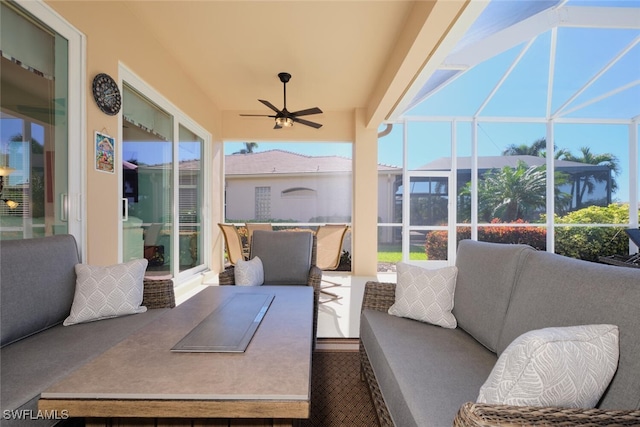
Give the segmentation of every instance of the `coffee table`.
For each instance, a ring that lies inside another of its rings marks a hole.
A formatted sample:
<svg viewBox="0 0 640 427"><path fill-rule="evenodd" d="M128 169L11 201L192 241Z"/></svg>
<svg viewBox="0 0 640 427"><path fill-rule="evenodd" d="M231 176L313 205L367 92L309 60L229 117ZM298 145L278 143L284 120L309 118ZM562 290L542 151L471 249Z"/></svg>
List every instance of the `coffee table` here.
<svg viewBox="0 0 640 427"><path fill-rule="evenodd" d="M219 419L225 425L256 425L255 419L266 420L259 425L296 425L297 419L309 418L313 315L313 288L304 286L239 287L235 286L211 286L165 314L43 392L39 402L39 410L65 412L71 417L86 417L88 426L109 426L112 418L135 420L135 425L218 425L204 419ZM171 348L227 300L238 293L253 293L262 291L275 297L244 353L188 353L171 351Z"/></svg>

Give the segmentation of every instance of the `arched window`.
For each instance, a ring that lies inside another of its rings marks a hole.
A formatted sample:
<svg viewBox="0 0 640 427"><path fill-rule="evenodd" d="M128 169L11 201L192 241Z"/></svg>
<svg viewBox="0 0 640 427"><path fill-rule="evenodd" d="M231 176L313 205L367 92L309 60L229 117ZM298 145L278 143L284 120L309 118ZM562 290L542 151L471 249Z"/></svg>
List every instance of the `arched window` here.
<svg viewBox="0 0 640 427"><path fill-rule="evenodd" d="M280 196L284 197L309 198L316 196L316 191L310 188L302 187L293 187L282 191Z"/></svg>

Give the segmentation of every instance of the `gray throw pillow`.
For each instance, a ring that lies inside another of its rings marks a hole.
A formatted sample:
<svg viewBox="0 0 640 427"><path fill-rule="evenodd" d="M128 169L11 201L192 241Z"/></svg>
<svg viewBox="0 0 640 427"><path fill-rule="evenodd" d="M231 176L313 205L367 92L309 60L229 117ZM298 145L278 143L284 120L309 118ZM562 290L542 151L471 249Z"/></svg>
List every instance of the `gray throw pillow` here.
<svg viewBox="0 0 640 427"><path fill-rule="evenodd" d="M75 269L77 277L75 292L70 314L63 323L65 326L104 319L145 312L147 307L141 306L144 287L143 281L148 261L144 259L138 259L121 264L104 267L84 264L76 264Z"/></svg>
<svg viewBox="0 0 640 427"><path fill-rule="evenodd" d="M395 316L409 318L433 324L446 328L456 328L457 323L452 311L454 304L454 295L457 273L457 267L453 266L436 269L428 269L400 262L397 265L397 284L394 304L389 308L388 313Z"/></svg>
<svg viewBox="0 0 640 427"><path fill-rule="evenodd" d="M248 261L242 260L238 260L235 265L234 270L235 285L240 286L259 286L263 284L264 280L264 274L263 265L261 259L257 256Z"/></svg>
<svg viewBox="0 0 640 427"><path fill-rule="evenodd" d="M619 357L618 327L614 325L585 325L583 326L548 328L528 332L515 339L501 355L486 382L481 388L477 401L483 403L525 406L539 406L593 408L597 404L616 371Z"/></svg>

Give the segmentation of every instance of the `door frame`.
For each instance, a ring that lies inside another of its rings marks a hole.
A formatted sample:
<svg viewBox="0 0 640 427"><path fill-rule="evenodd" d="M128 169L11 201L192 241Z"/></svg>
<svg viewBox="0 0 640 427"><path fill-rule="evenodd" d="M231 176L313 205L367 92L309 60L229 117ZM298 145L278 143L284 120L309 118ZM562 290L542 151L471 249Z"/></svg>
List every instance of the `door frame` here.
<svg viewBox="0 0 640 427"><path fill-rule="evenodd" d="M444 267L452 264L455 259L456 246L455 241L455 227L450 226L455 223L456 219L455 200L456 194L452 184L453 180L451 171L411 171L407 170L403 177L403 193L402 214L403 218L402 237L402 261L413 264L436 268ZM447 220L448 224L444 226L412 226L410 221L411 203L411 197L410 184L412 178L446 178L448 187ZM442 260L422 261L410 259L410 236L412 231L447 231L447 260Z"/></svg>
<svg viewBox="0 0 640 427"><path fill-rule="evenodd" d="M66 211L67 217L68 233L74 236L78 245L79 255L82 262L86 262L86 210L86 181L87 177L86 144L85 145L87 115L86 106L86 36L41 0L17 0L18 5L68 40L68 137L67 170L68 176L67 201L66 206L61 207Z"/></svg>
<svg viewBox="0 0 640 427"><path fill-rule="evenodd" d="M179 265L179 214L178 210L179 192L179 167L174 160L172 177L173 181L172 190L173 209L172 214L174 218L171 239L171 260L170 271L176 286L210 269L210 263L212 258L211 229L211 169L212 165L211 144L211 134L181 110L161 95L134 72L122 63L119 63L119 84L121 91L125 82L172 116L173 121L173 159L177 157L179 140L179 124L203 138L203 145L201 163L201 169L203 176L203 196L201 214L202 253L201 260L202 264L180 272ZM122 212L123 195L122 150L116 150L116 163L121 166L116 168L118 177L119 199L118 209ZM123 217L120 215L118 231L118 259L120 263L123 258ZM122 110L118 115L118 140L123 142L123 115Z"/></svg>

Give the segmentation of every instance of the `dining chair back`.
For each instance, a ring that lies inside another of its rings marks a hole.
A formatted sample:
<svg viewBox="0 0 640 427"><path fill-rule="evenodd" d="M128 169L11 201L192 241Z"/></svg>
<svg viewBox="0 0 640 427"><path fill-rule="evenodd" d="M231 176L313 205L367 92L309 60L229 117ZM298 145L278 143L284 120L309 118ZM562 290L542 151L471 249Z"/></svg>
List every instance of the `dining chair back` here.
<svg viewBox="0 0 640 427"><path fill-rule="evenodd" d="M227 250L227 254L229 262L234 266L238 260L244 260L245 258L243 248L242 240L240 235L236 227L232 224L217 223L222 232L224 236Z"/></svg>
<svg viewBox="0 0 640 427"><path fill-rule="evenodd" d="M253 236L253 232L257 230L258 230L272 231L272 224L270 223L246 223L245 226L247 230L247 237L249 249L251 246L251 241Z"/></svg>
<svg viewBox="0 0 640 427"><path fill-rule="evenodd" d="M337 269L340 263L344 239L349 226L345 224L328 224L319 226L316 232L317 240L317 260L316 265L322 270L333 270Z"/></svg>
<svg viewBox="0 0 640 427"><path fill-rule="evenodd" d="M307 284L309 273L313 263L313 251L314 237L312 233L308 232L271 231L257 230L253 237L251 249L251 258L259 257L263 263L265 285L303 285Z"/></svg>

